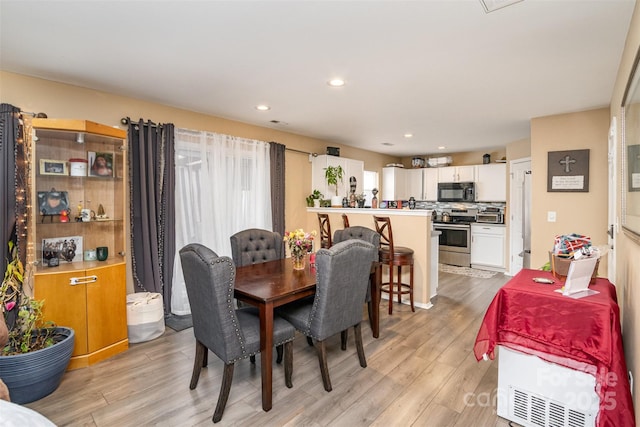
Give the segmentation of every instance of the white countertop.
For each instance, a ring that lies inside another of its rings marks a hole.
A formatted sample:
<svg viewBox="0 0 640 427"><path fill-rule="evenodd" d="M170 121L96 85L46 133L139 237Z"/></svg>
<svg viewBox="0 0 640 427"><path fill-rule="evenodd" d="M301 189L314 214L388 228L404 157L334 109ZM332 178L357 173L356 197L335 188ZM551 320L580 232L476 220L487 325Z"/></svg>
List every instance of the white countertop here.
<svg viewBox="0 0 640 427"><path fill-rule="evenodd" d="M412 210L407 208L399 209L383 209L361 208L313 208L307 207L307 212L319 213L356 214L375 215L396 216L408 216L431 217L432 213L432 210L420 209L416 209Z"/></svg>

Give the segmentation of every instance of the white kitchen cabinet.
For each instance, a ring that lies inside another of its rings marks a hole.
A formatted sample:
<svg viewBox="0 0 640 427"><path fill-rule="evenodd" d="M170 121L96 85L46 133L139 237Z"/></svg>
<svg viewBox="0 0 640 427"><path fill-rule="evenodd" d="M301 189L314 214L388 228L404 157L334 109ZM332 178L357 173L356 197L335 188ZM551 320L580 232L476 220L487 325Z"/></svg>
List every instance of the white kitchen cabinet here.
<svg viewBox="0 0 640 427"><path fill-rule="evenodd" d="M505 267L505 226L471 223L471 251L470 255L472 268L486 269L498 271L503 271Z"/></svg>
<svg viewBox="0 0 640 427"><path fill-rule="evenodd" d="M423 189L423 173L424 169L420 168L414 169L408 169L405 171L406 177L406 187L405 196L407 197L402 197L403 200L407 200L411 197L413 197L417 200L424 200Z"/></svg>
<svg viewBox="0 0 640 427"><path fill-rule="evenodd" d="M475 187L476 191L476 201L491 202L502 202L506 201L506 184L507 180L505 163L496 163L494 164L484 164L476 166L476 183Z"/></svg>
<svg viewBox="0 0 640 427"><path fill-rule="evenodd" d="M475 182L475 177L476 165L470 165L468 166L450 166L446 167L438 168L438 182Z"/></svg>
<svg viewBox="0 0 640 427"><path fill-rule="evenodd" d="M382 169L382 183L381 200L387 201L390 200L405 200L409 198L404 196L406 196L406 188L407 186L406 181L407 177L406 170L402 168L392 167L386 167Z"/></svg>
<svg viewBox="0 0 640 427"><path fill-rule="evenodd" d="M333 196L347 196L350 190L349 180L351 176L355 176L357 185L356 189L356 193L362 193L364 181L364 162L360 160L350 159L336 156L324 155L319 155L312 160L312 185L311 192L317 188L324 196L324 199L329 199ZM335 186L328 186L325 179L325 171L328 166L340 166L344 169L343 180L338 182L338 192L336 192Z"/></svg>
<svg viewBox="0 0 640 427"><path fill-rule="evenodd" d="M438 175L439 175L438 168L427 168L423 170L423 200L430 201L437 201Z"/></svg>

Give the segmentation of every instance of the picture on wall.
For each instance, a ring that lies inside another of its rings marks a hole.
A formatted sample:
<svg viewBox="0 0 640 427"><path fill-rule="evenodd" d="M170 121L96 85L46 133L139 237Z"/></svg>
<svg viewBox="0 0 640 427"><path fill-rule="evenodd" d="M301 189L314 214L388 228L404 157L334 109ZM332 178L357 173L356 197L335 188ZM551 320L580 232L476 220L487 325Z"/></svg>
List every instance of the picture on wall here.
<svg viewBox="0 0 640 427"><path fill-rule="evenodd" d="M90 165L89 176L106 177L113 177L113 153L103 152L88 152L88 164Z"/></svg>
<svg viewBox="0 0 640 427"><path fill-rule="evenodd" d="M589 192L589 149L583 149L581 150L575 150L548 152L548 165L547 188L547 192Z"/></svg>
<svg viewBox="0 0 640 427"><path fill-rule="evenodd" d="M43 239L42 244L42 260L44 265L49 266L58 265L59 262L75 262L83 260L83 241L82 236L69 236L67 237L63 237ZM54 262L50 261L55 258Z"/></svg>

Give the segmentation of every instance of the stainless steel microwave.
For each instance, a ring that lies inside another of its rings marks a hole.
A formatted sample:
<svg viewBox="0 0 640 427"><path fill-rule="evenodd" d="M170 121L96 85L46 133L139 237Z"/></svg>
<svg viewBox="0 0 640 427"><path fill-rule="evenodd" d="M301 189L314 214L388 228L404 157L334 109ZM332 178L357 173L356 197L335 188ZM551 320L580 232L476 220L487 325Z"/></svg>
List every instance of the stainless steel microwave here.
<svg viewBox="0 0 640 427"><path fill-rule="evenodd" d="M475 187L473 182L448 182L446 183L438 183L437 202L475 202Z"/></svg>

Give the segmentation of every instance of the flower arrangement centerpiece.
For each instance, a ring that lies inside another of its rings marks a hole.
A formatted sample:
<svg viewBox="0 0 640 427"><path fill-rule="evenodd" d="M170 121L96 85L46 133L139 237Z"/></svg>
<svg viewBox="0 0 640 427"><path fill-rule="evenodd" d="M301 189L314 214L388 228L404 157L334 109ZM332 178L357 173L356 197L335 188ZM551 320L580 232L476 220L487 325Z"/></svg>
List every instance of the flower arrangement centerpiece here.
<svg viewBox="0 0 640 427"><path fill-rule="evenodd" d="M283 239L288 245L293 262L294 269L305 269L305 264L304 262L306 254L312 250L313 246L313 240L316 235L316 231L306 232L302 229L297 229L294 231L286 232Z"/></svg>

